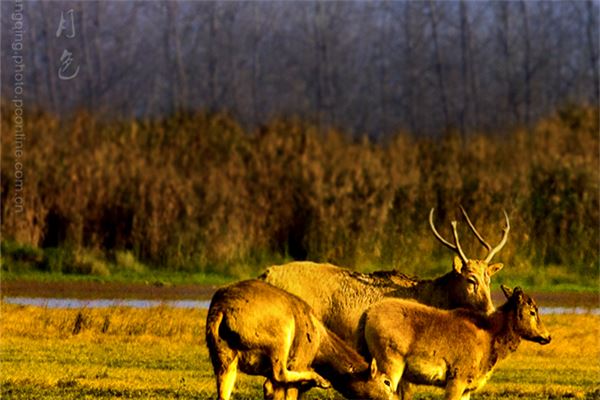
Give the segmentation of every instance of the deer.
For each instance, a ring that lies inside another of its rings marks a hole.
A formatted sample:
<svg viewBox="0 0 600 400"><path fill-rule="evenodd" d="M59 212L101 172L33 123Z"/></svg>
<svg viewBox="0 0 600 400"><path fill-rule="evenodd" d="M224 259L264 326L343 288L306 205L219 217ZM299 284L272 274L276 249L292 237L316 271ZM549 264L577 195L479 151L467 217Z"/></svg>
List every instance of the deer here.
<svg viewBox="0 0 600 400"><path fill-rule="evenodd" d="M263 388L265 398L294 400L303 392L313 387L327 388L331 386L345 396L352 398L365 398L377 400L390 400L395 398L390 379L379 372L375 359L370 363L323 325L316 317L306 302L293 295L262 281L248 279L217 290L211 300L206 323L206 342L216 377L218 400L229 400L239 371L252 375L261 375L267 378Z"/></svg>
<svg viewBox="0 0 600 400"><path fill-rule="evenodd" d="M308 303L317 317L330 329L346 342L355 347L360 339L357 330L360 317L369 306L387 297L409 298L428 305L444 309L452 309L462 307L489 313L494 310L490 292L490 277L502 269L503 264L499 263L490 264L491 260L506 244L510 227L509 217L504 210L505 224L501 240L495 247L491 246L476 229L465 210L461 207L462 213L469 227L488 252L484 259L469 259L462 249L459 240L456 221L451 222L454 243L449 242L440 235L434 224L434 207L429 212L429 224L435 238L456 254L451 271L434 279L421 279L408 276L398 271L377 271L369 274L365 274L328 264L320 264L309 262L294 262L269 268L257 278L297 295Z"/></svg>
<svg viewBox="0 0 600 400"><path fill-rule="evenodd" d="M381 370L391 378L394 389L399 391L402 400L411 400L414 384L439 386L445 388L445 400L468 400L471 393L481 388L490 377L497 363L516 350L523 339L544 345L550 343L552 337L540 319L536 302L518 287L511 289L502 285L502 289L507 301L490 315L468 309L442 310L404 299L385 299L369 308L365 313L361 322L364 344L369 354L376 360Z"/></svg>

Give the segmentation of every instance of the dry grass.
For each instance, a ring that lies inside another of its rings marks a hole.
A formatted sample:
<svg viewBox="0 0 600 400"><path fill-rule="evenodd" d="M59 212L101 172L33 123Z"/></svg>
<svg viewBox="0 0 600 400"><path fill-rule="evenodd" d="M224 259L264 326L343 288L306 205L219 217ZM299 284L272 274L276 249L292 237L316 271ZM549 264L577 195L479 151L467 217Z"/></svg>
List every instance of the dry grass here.
<svg viewBox="0 0 600 400"><path fill-rule="evenodd" d="M0 324L2 375L0 379L3 398L43 399L98 398L200 398L204 399L214 397L215 382L204 341L204 323L207 311L166 308L140 309L123 308L63 310L16 306L3 304ZM517 352L501 363L491 380L476 398L503 399L519 398L530 399L565 398L592 398L600 394L600 354L599 337L600 317L588 315L557 315L542 317L553 335L553 342L547 347L524 342ZM241 375L236 386L236 399L256 399L262 396L262 378ZM341 398L332 391L312 391L309 398L330 399ZM440 398L440 390L423 389L419 398Z"/></svg>
<svg viewBox="0 0 600 400"><path fill-rule="evenodd" d="M288 256L368 269L386 265L421 274L434 268L432 253L449 264L447 252L432 238L425 220L430 207L437 207L437 222L445 235L449 234L449 220L457 215L457 205L462 203L491 242L499 240L503 208L507 208L513 225L509 242L498 259L519 267L529 278L540 275L538 270L526 272L533 265L558 265L583 277L597 276L599 237L599 134L597 109L582 107L565 110L547 118L530 130L518 130L504 135L474 134L464 139L451 134L435 140L399 133L377 144L351 138L340 132L319 133L314 127L298 121L275 121L254 132L246 132L226 115L187 114L156 121L100 121L84 113L64 121L45 114L29 115L24 126L28 137L24 156L26 213L16 214L12 202L14 191L11 112L2 113L2 229L4 238L44 248L60 247L68 254L56 263L42 262L41 267L69 270L83 249L114 261L116 251L127 251L145 263L170 269L247 276L258 272L253 266L279 261ZM468 255L479 256L482 248L466 230L461 233ZM93 268L93 260L84 264L85 270Z"/></svg>

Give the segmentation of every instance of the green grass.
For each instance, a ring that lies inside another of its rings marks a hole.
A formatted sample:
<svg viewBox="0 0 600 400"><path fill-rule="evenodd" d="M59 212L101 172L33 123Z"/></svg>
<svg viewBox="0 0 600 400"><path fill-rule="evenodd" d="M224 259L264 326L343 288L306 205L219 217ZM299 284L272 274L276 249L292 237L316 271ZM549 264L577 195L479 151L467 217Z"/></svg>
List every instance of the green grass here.
<svg viewBox="0 0 600 400"><path fill-rule="evenodd" d="M207 311L175 309L164 307L143 310L126 308L62 310L15 306L3 304L0 325L2 336L0 355L2 366L0 384L2 398L21 399L96 399L123 398L166 399L209 399L215 396L215 382L204 339L204 322ZM488 384L472 399L522 399L597 398L600 394L600 350L598 340L600 317L589 315L551 315L542 317L553 337L553 342L546 346L524 342L516 352L500 363ZM262 378L239 374L233 399L262 399ZM416 399L442 399L442 391L432 388L421 388ZM308 399L342 399L335 391L312 390ZM73 328L78 318L82 320L80 332L73 334Z"/></svg>
<svg viewBox="0 0 600 400"><path fill-rule="evenodd" d="M16 280L54 283L59 282L109 282L139 284L159 284L169 285L188 284L211 285L222 285L241 279L238 277L221 275L214 273L200 273L178 272L150 269L141 273L127 272L116 272L107 276L101 276L86 274L79 274L41 271L37 270L15 271L9 272L3 271L0 275L1 281L18 281ZM593 293L599 291L599 283L593 279L575 283L537 283L528 278L514 277L510 273L502 272L493 278L494 287L502 284L525 287L531 291L542 292L560 292Z"/></svg>
<svg viewBox="0 0 600 400"><path fill-rule="evenodd" d="M285 262L285 259L263 255L257 259L205 269L191 268L179 270L147 265L138 260L131 251L112 251L107 255L97 250L74 249L67 247L42 249L4 239L1 243L0 271L2 280L22 280L42 282L82 282L91 281L98 282L180 284L193 284L220 285L234 281L258 276L268 266ZM598 271L559 265L536 266L524 262L517 265L508 265L492 279L495 284L519 285L540 292L597 292L600 287ZM418 273L421 278L432 278L443 274L450 270L452 261L450 256L442 258L431 258L422 264ZM391 266L376 264L366 264L356 269L366 272L381 269L391 269ZM401 270L410 274L413 270Z"/></svg>
<svg viewBox="0 0 600 400"><path fill-rule="evenodd" d="M115 272L109 275L102 276L86 274L51 272L30 269L21 271L2 271L0 275L1 281L28 281L53 283L60 282L110 282L134 284L152 284L169 285L188 284L211 285L222 285L241 279L236 276L228 276L215 273L187 272L182 271L177 272L154 269L148 269L142 272L133 272L129 271ZM491 280L495 288L502 284L513 286L521 286L535 292L563 292L586 293L598 293L600 285L597 279L583 279L579 282L553 283L543 282L513 274L507 271L502 271ZM260 275L259 269L255 275L243 276L247 278ZM429 274L421 277L433 277L437 275ZM265 268L271 264L265 264Z"/></svg>
<svg viewBox="0 0 600 400"><path fill-rule="evenodd" d="M211 272L185 271L176 271L158 268L146 265L136 259L132 252L126 251L114 251L109 258L101 252L92 250L78 250L67 247L42 249L31 246L10 241L2 241L0 264L1 277L3 281L10 280L23 280L43 282L61 282L65 281L78 282L92 281L97 282L142 283L177 284L186 283L219 285L235 280L235 277Z"/></svg>
<svg viewBox="0 0 600 400"><path fill-rule="evenodd" d="M5 272L0 273L1 281L28 281L53 283L60 282L110 282L134 284L151 284L170 285L187 284L210 285L222 285L241 279L233 276L227 276L214 273L202 273L176 272L150 269L141 273L123 272L117 272L107 276L100 276L85 274L69 274L57 272L48 272L36 270ZM521 286L535 292L559 292L594 293L599 291L599 283L593 279L577 283L566 283L542 284L534 282L530 279L518 277L514 277L509 273L502 272L493 278L494 287L504 284L512 286Z"/></svg>
<svg viewBox="0 0 600 400"><path fill-rule="evenodd" d="M115 273L108 276L98 276L83 274L74 274L56 273L40 271L6 272L2 272L1 277L2 281L14 281L19 280L26 281L47 282L51 283L58 282L109 282L139 284L162 284L166 285L189 284L212 285L222 285L237 280L233 277L209 273L194 273L172 272L157 270L151 270L143 273Z"/></svg>

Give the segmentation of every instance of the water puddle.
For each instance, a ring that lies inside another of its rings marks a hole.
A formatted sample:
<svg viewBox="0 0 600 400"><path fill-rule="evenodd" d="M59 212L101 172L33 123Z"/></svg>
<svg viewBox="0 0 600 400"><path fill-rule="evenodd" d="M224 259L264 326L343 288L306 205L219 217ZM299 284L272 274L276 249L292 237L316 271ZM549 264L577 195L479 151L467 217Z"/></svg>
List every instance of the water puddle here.
<svg viewBox="0 0 600 400"><path fill-rule="evenodd" d="M19 297L4 297L2 302L10 304L45 307L50 308L99 308L118 307L149 308L162 306L166 306L175 308L198 309L208 309L210 302L209 300L153 300L131 299L85 299L63 298ZM539 307L541 315L558 314L583 314L600 315L600 308L596 307Z"/></svg>
<svg viewBox="0 0 600 400"><path fill-rule="evenodd" d="M541 315L556 314L583 314L600 315L600 308L578 307L539 307L539 311Z"/></svg>
<svg viewBox="0 0 600 400"><path fill-rule="evenodd" d="M153 300L131 299L84 299L62 298L42 298L20 297L4 297L2 302L10 304L45 307L50 308L99 308L118 307L149 308L163 306L167 306L176 308L199 309L208 309L210 302L209 300Z"/></svg>

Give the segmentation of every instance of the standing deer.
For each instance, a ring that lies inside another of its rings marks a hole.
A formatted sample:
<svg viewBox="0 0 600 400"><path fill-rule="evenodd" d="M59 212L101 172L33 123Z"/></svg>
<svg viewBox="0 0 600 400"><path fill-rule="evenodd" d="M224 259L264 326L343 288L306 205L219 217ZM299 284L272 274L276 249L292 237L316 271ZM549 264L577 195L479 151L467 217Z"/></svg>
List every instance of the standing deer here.
<svg viewBox="0 0 600 400"><path fill-rule="evenodd" d="M307 304L295 296L262 281L247 280L219 289L213 296L208 313L206 327L206 340L217 381L218 400L229 399L234 386L238 369L246 374L266 376L267 380L264 386L265 398L295 400L299 393L313 386L325 388L332 386L346 397L379 400L391 400L395 397L389 378L377 372L376 360L369 363L353 349L331 332L316 318Z"/></svg>
<svg viewBox="0 0 600 400"><path fill-rule="evenodd" d="M361 325L364 342L369 353L377 362L381 370L391 377L393 387L400 390L402 400L409 400L412 396L413 384L430 385L445 388L445 400L469 400L470 393L482 387L490 377L497 363L516 350L522 339L544 344L550 343L550 334L541 322L535 302L518 287L513 290L502 286L507 302L489 315L466 309L442 310L420 304L410 300L386 299L374 305L365 312Z"/></svg>
<svg viewBox="0 0 600 400"><path fill-rule="evenodd" d="M330 329L348 343L356 347L358 339L357 329L360 317L369 306L386 297L410 298L427 305L445 309L464 307L488 313L494 309L490 294L490 277L502 268L502 264L489 264L492 259L506 243L510 227L508 215L504 212L506 223L501 241L494 247L484 240L469 218L465 210L460 208L471 230L488 251L485 259L468 259L461 247L458 236L456 221L452 221L454 243L450 243L439 234L433 223L434 208L429 213L429 223L434 235L441 243L456 253L452 270L444 275L432 280L411 278L397 271L380 271L369 274L364 274L327 264L319 264L308 262L295 262L269 268L258 278L296 295L308 303L317 317Z"/></svg>

